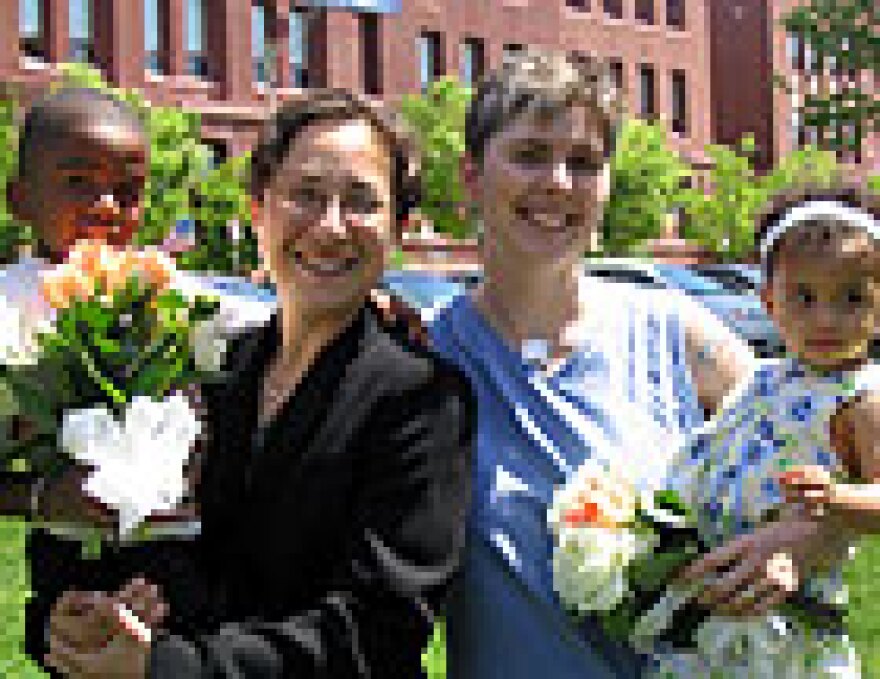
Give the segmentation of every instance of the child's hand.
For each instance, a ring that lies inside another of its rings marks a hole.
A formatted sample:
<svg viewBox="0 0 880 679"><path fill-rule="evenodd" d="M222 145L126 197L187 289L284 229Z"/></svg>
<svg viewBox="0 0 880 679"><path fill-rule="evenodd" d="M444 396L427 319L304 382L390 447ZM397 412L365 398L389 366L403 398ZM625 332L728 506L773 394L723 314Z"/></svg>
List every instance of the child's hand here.
<svg viewBox="0 0 880 679"><path fill-rule="evenodd" d="M786 502L804 509L811 517L821 517L825 515L834 500L836 485L830 472L823 467L815 465L804 465L793 467L777 475L777 479L781 487Z"/></svg>

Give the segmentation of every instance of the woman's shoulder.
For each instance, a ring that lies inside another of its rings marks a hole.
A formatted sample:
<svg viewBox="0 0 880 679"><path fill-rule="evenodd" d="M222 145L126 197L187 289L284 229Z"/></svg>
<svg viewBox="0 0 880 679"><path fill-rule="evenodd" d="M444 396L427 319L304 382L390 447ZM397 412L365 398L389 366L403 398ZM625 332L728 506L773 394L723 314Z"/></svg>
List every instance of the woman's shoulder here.
<svg viewBox="0 0 880 679"><path fill-rule="evenodd" d="M389 390L399 393L422 390L427 388L446 389L470 398L472 389L463 371L455 364L428 347L426 343L414 339L399 328L387 325L376 318L377 331L368 354L375 370L383 376L382 382Z"/></svg>

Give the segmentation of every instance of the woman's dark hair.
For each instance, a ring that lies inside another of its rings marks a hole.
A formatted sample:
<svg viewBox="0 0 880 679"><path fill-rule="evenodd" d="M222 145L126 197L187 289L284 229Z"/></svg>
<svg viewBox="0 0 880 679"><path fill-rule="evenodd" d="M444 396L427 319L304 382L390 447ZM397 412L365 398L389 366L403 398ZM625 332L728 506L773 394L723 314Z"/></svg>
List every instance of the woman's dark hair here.
<svg viewBox="0 0 880 679"><path fill-rule="evenodd" d="M532 108L552 111L580 105L595 111L601 116L605 129L605 156L610 157L615 147L620 117L620 93L614 83L608 64L593 57L529 48L509 56L500 69L490 74L480 83L467 111L465 129L465 142L468 153L476 162L481 162L490 141L523 112Z"/></svg>
<svg viewBox="0 0 880 679"><path fill-rule="evenodd" d="M250 178L250 190L253 197L259 200L277 170L289 153L292 145L305 127L315 122L330 121L365 120L387 139L392 158L392 182L395 204L394 214L398 230L417 203L419 195L418 167L411 150L410 141L401 124L385 109L353 93L342 90L317 90L303 97L289 100L283 103L266 124L251 157Z"/></svg>
<svg viewBox="0 0 880 679"><path fill-rule="evenodd" d="M38 166L36 159L38 152L58 139L69 135L75 126L97 118L105 122L120 125L134 130L146 140L146 130L143 122L135 108L110 94L98 89L81 87L66 87L48 95L34 104L27 110L21 125L18 143L18 177L25 177Z"/></svg>
<svg viewBox="0 0 880 679"><path fill-rule="evenodd" d="M765 235L792 210L797 207L815 201L827 201L836 202L871 214L876 220L880 221L880 196L857 185L839 182L834 185L803 185L780 191L773 196L758 216L756 224L755 238L757 257L760 257L760 248ZM784 237L775 243L771 251L767 254L764 273L765 283L772 279L775 260Z"/></svg>

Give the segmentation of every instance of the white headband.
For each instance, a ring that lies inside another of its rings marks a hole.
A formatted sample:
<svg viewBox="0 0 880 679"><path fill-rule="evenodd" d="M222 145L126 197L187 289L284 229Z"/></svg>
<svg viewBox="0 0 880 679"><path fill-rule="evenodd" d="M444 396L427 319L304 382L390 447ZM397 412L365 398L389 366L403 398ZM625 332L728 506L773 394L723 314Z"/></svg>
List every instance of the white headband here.
<svg viewBox="0 0 880 679"><path fill-rule="evenodd" d="M784 219L780 221L763 236L759 250L762 264L766 265L766 261L773 247L786 232L794 226L807 221L829 217L843 221L868 233L872 238L880 240L880 224L866 211L857 209L843 203L835 201L820 201L816 200L796 207L790 210Z"/></svg>

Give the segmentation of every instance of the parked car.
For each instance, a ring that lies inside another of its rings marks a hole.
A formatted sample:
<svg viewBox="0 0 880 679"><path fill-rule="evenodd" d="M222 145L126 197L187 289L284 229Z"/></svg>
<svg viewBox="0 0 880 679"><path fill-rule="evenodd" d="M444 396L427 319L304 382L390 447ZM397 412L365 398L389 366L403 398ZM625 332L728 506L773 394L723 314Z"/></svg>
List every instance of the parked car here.
<svg viewBox="0 0 880 679"><path fill-rule="evenodd" d="M423 316L427 320L438 311L450 303L457 295L461 294L474 285L480 280L480 274L474 271L441 273L433 271L409 270L393 270L385 273L382 283L383 289L398 296L406 304L421 311Z"/></svg>
<svg viewBox="0 0 880 679"><path fill-rule="evenodd" d="M639 260L619 259L607 259L588 262L587 269L591 275L614 281L653 287L677 289L691 296L717 316L731 328L750 343L760 356L778 355L784 349L775 327L765 312L755 291L755 280L750 272L734 270L722 273L726 280L736 280L738 285L725 286L714 277L703 275L690 267Z"/></svg>

